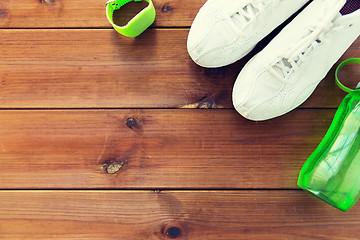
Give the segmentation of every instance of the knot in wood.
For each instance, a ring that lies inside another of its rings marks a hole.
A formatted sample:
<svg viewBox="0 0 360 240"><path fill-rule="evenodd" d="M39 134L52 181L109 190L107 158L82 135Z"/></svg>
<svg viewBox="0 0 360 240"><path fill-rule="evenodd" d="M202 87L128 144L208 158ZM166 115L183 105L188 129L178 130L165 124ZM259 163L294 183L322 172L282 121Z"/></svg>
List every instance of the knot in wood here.
<svg viewBox="0 0 360 240"><path fill-rule="evenodd" d="M48 4L52 4L56 1L54 0L40 0L40 3Z"/></svg>
<svg viewBox="0 0 360 240"><path fill-rule="evenodd" d="M131 128L135 128L139 125L138 124L135 118L131 117L130 117L126 119L126 123L127 127Z"/></svg>
<svg viewBox="0 0 360 240"><path fill-rule="evenodd" d="M5 18L7 15L7 10L5 9L0 9L0 18Z"/></svg>
<svg viewBox="0 0 360 240"><path fill-rule="evenodd" d="M114 161L106 163L103 165L103 169L106 173L110 174L114 174L121 170L122 166L123 167L125 163L124 161Z"/></svg>
<svg viewBox="0 0 360 240"><path fill-rule="evenodd" d="M171 11L174 9L170 6L169 5L167 2L166 5L165 3L161 10L162 13L166 13Z"/></svg>
<svg viewBox="0 0 360 240"><path fill-rule="evenodd" d="M180 235L181 237L182 232L181 228L174 226L167 228L167 230L165 232L167 238L174 239L179 237Z"/></svg>

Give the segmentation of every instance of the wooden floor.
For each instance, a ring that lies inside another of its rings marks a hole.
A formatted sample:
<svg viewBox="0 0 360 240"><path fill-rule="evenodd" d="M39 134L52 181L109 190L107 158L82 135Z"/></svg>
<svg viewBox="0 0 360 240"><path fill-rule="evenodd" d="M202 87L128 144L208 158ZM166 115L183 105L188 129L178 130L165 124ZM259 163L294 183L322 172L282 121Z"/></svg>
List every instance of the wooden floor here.
<svg viewBox="0 0 360 240"><path fill-rule="evenodd" d="M332 69L310 98L297 109L279 118L262 122L252 122L241 117L232 107L231 98L232 87L237 75L246 62L267 43L278 30L259 44L249 56L230 66L217 69L204 69L193 63L186 52L186 38L193 19L205 0L154 0L157 13L156 21L151 28L135 39L120 36L110 26L105 16L105 1L45 0L7 0L0 3L0 239L7 239L188 239L213 240L250 239L335 239L339 240L360 239L360 203L345 214L297 188L296 181L302 165L324 136L338 106L346 94L335 86ZM340 73L344 82L355 85L360 77L359 67L347 67ZM360 56L360 39L358 39L341 59Z"/></svg>

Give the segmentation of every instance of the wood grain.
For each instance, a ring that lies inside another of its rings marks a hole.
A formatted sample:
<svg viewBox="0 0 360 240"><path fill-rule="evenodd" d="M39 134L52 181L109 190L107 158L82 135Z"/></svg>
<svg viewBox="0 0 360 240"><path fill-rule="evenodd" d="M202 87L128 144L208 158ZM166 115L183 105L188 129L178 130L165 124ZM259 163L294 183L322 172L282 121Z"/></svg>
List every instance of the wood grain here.
<svg viewBox="0 0 360 240"><path fill-rule="evenodd" d="M188 1L154 0L157 16L153 26L137 38L123 38L112 29L105 16L105 1L43 0L7 0L0 3L0 190L0 239L122 239L126 240L153 239L229 240L254 239L274 240L311 239L341 240L359 239L360 208L358 204L345 214L297 188L296 181L302 165L321 140L330 124L337 107L345 95L334 83L332 69L313 94L301 107L281 117L266 122L252 122L244 119L232 109L231 94L233 84L239 72L248 60L265 46L279 31L280 27L262 41L247 57L227 67L215 69L204 69L194 64L187 54L186 41L189 28L197 12L206 0ZM340 72L341 82L354 88L360 76L359 66L347 66ZM357 40L340 60L360 55L360 40Z"/></svg>
<svg viewBox="0 0 360 240"><path fill-rule="evenodd" d="M0 30L0 52L2 53L0 61L0 108L232 108L231 95L233 84L240 70L249 59L253 55L263 47L266 41L261 44L248 56L242 60L230 66L218 69L204 69L193 63L186 51L186 39L188 30L176 29L151 29L138 38L134 39L119 36L114 30L108 30ZM302 107L319 108L337 108L345 94L335 84L333 78L334 71L332 69L326 79L322 81L315 92ZM353 57L360 54L360 40L357 40L342 58ZM351 71L349 82L357 83L360 70L356 68L355 72Z"/></svg>
<svg viewBox="0 0 360 240"><path fill-rule="evenodd" d="M0 28L111 28L110 24L107 20L105 12L105 6L106 0L89 0L85 2L81 1L65 0L24 0L20 2L15 0L0 1ZM204 4L205 0L190 1L190 0L179 1L169 0L171 1L161 0L155 0L154 4L156 11L156 20L153 26L157 27L161 26L172 27L189 27L201 6Z"/></svg>
<svg viewBox="0 0 360 240"><path fill-rule="evenodd" d="M297 239L357 240L360 232L359 228L360 208L357 204L346 214L339 211L302 191L166 191L162 192L142 191L12 191L0 191L0 239L125 239L129 240L150 239L189 239L193 240L216 239L238 240L243 239L264 239L268 240Z"/></svg>
<svg viewBox="0 0 360 240"><path fill-rule="evenodd" d="M77 110L71 111L49 110L37 111L0 111L0 189L84 189L93 188L152 189L156 188L176 189L289 188L296 188L297 178L303 163L320 142L331 123L335 110L300 109L273 120L262 122L254 122L244 119L233 110L210 109L196 110L189 109L161 110Z"/></svg>

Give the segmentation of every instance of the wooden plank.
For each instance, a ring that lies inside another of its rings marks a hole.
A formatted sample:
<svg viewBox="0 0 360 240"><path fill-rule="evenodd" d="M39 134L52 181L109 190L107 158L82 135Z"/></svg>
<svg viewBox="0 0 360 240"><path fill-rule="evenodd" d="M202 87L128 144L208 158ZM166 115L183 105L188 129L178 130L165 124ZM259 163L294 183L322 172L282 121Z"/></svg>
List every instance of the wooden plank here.
<svg viewBox="0 0 360 240"><path fill-rule="evenodd" d="M0 239L130 239L190 239L194 240L213 239L264 239L268 240L289 239L320 239L335 240L346 239L353 240L358 239L360 232L359 226L360 210L359 205L355 205L349 212L343 213L302 191L167 191L161 192L137 191L0 191Z"/></svg>
<svg viewBox="0 0 360 240"><path fill-rule="evenodd" d="M62 111L58 110L8 111L0 111L0 189L55 189L59 188L72 189L103 188L142 189L187 189L192 188L201 189L262 188L296 188L297 178L302 165L321 140L328 128L335 112L331 110L300 109L273 120L262 122L254 122L244 119L233 110L210 109L206 110L177 109L173 110L92 110Z"/></svg>
<svg viewBox="0 0 360 240"><path fill-rule="evenodd" d="M233 85L238 73L251 56L261 49L265 43L260 44L251 54L244 59L230 66L218 69L204 69L194 64L186 52L186 39L188 30L174 29L170 30L164 29L156 30L152 29L135 39L121 37L112 30L0 30L0 51L2 55L0 61L0 108L9 108L144 108L232 108L231 95ZM345 95L334 83L332 70L310 98L302 107L331 108L336 108ZM360 39L354 43L341 60L348 57L353 57L360 54ZM357 83L360 73L358 69L349 71L350 81Z"/></svg>
<svg viewBox="0 0 360 240"><path fill-rule="evenodd" d="M105 11L105 6L106 0L102 1L96 0L89 0L85 2L68 0L24 0L20 2L15 0L8 0L0 2L0 28L89 28L110 28L111 26L106 18ZM156 20L153 26L165 26L186 27L190 26L198 11L206 0L189 1L191 0L179 1L156 0L154 4L156 11Z"/></svg>

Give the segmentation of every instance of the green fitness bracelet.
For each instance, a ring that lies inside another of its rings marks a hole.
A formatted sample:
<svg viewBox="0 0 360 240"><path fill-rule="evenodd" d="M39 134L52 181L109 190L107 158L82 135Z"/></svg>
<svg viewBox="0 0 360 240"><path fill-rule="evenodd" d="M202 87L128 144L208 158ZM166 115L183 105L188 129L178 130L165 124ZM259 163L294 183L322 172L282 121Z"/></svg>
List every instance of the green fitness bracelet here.
<svg viewBox="0 0 360 240"><path fill-rule="evenodd" d="M113 21L113 15L114 11L119 9L127 3L132 2L130 1L139 2L143 0L109 0L106 4L106 13L108 21L110 22L115 30L121 34L128 37L135 37L139 35L144 31L154 22L155 18L155 9L153 5L152 0L144 0L150 3L124 26L120 26L116 25Z"/></svg>
<svg viewBox="0 0 360 240"><path fill-rule="evenodd" d="M301 170L298 180L298 186L303 189L342 211L346 211L352 207L360 197L360 101L360 93L359 84L356 90L345 87L338 79L337 72L344 66L351 63L355 63L360 64L360 58L352 58L344 61L337 67L335 75L336 82L341 89L349 93L343 100L336 113L328 131L319 145L307 160Z"/></svg>

